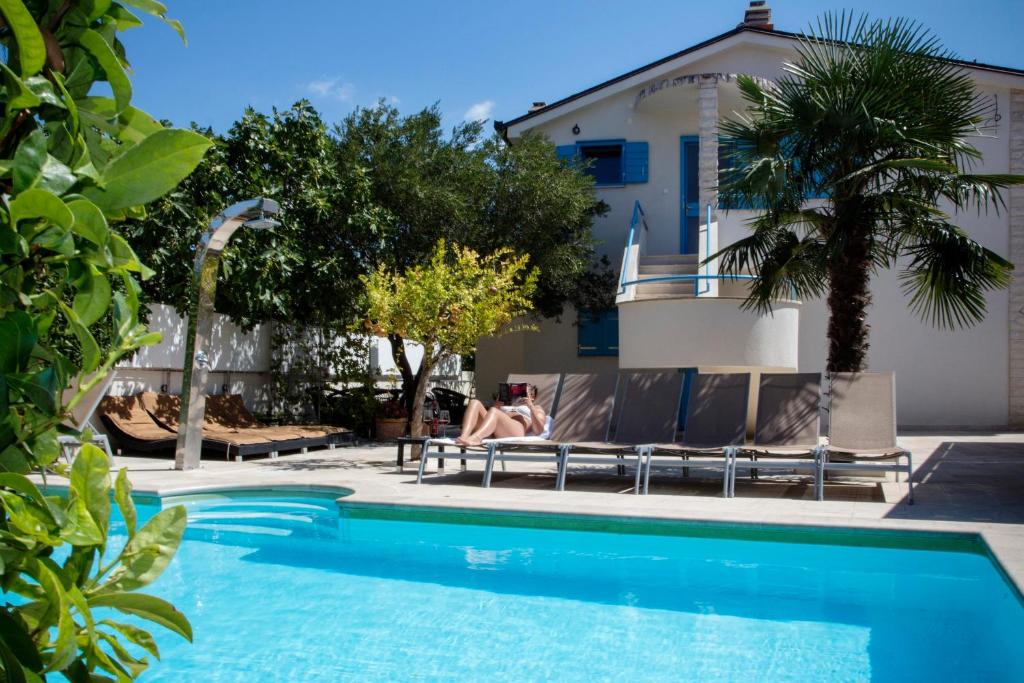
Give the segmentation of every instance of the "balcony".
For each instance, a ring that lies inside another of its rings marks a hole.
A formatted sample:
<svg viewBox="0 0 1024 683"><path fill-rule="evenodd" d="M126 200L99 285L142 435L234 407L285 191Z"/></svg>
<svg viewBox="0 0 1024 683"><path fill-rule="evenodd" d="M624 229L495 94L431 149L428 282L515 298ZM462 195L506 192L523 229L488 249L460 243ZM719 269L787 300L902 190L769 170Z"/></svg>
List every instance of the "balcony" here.
<svg viewBox="0 0 1024 683"><path fill-rule="evenodd" d="M624 368L688 367L796 369L797 361L800 302L795 300L777 301L768 315L742 309L748 285L755 275L721 275L711 255L718 251L718 224L711 221L710 206L701 229L698 254L650 254L646 253L647 220L640 203L636 201L624 251L616 302L619 310L619 367Z"/></svg>

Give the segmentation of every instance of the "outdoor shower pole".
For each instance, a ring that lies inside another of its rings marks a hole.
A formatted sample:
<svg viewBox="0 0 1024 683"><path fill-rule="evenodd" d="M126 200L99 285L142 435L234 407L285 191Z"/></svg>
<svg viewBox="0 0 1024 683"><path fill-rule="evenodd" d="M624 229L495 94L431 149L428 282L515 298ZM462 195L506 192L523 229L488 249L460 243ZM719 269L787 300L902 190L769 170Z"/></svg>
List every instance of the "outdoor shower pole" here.
<svg viewBox="0 0 1024 683"><path fill-rule="evenodd" d="M255 229L269 229L279 224L269 217L279 213L279 204L272 199L258 198L232 204L212 220L208 229L198 242L193 271L192 290L196 299L190 298L190 313L188 317L181 397L181 407L175 459L175 470L190 470L200 467L202 440L202 430L205 412L205 396L203 392L210 363L209 344L212 328L217 277L220 256L227 243L240 226Z"/></svg>

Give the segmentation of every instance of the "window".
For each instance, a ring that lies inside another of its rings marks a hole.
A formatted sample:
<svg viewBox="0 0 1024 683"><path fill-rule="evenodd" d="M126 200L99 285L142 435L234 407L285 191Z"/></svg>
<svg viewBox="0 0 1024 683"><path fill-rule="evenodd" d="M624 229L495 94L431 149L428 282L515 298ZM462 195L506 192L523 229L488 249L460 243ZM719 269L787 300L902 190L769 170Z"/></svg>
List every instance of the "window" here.
<svg viewBox="0 0 1024 683"><path fill-rule="evenodd" d="M619 337L618 322L618 310L593 311L582 308L578 313L577 330L578 356L618 356L618 341Z"/></svg>
<svg viewBox="0 0 1024 683"><path fill-rule="evenodd" d="M596 185L610 185L623 183L623 173L622 156L623 146L619 144L609 145L596 144L580 145L579 152L584 161L589 162L587 173L594 177Z"/></svg>
<svg viewBox="0 0 1024 683"><path fill-rule="evenodd" d="M648 143L643 141L603 140L580 141L571 145L557 146L556 153L563 160L578 159L587 166L586 172L594 178L596 186L617 186L627 184L648 182Z"/></svg>

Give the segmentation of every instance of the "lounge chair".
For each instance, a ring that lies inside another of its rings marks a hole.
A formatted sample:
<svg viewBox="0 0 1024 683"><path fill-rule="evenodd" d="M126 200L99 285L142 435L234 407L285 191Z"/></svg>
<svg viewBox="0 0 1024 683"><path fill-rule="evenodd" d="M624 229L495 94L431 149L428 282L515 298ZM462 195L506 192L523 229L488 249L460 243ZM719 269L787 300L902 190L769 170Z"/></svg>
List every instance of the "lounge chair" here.
<svg viewBox="0 0 1024 683"><path fill-rule="evenodd" d="M723 495L729 497L729 468L734 449L743 444L745 437L750 375L746 373L730 374L698 374L693 377L687 408L683 437L680 442L656 444L649 448L645 465L643 493L647 495L651 468L681 468L688 469L695 466L723 470Z"/></svg>
<svg viewBox="0 0 1024 683"><path fill-rule="evenodd" d="M90 442L104 449L108 456L113 457L108 437L105 433L97 430L93 422L95 414L107 391L117 375L117 370L111 370L104 379L94 387L81 399L64 425L74 429L79 434L59 434L58 439L64 459L70 463L73 457L82 446L82 435L87 429L92 433ZM62 405L66 405L77 392L79 386L77 379L62 395Z"/></svg>
<svg viewBox="0 0 1024 683"><path fill-rule="evenodd" d="M97 410L103 423L110 431L123 449L142 452L154 452L174 449L177 441L176 431L165 428L155 421L142 404L139 396L107 396L101 401Z"/></svg>
<svg viewBox="0 0 1024 683"><path fill-rule="evenodd" d="M557 414L549 440L533 437L487 440L489 452L483 483L484 487L490 486L495 461L524 462L553 462L558 469L556 480L556 490L564 490L564 473L562 468L565 458L565 449L576 443L606 442L608 438L618 378L616 373L598 373L570 374L563 375L557 406Z"/></svg>
<svg viewBox="0 0 1024 683"><path fill-rule="evenodd" d="M764 373L760 377L754 438L752 444L738 447L734 453L730 475L729 495L734 496L737 467L746 467L752 471L769 470L808 470L813 474L817 493L820 423L821 373ZM743 457L749 458L750 462L740 462Z"/></svg>
<svg viewBox="0 0 1024 683"><path fill-rule="evenodd" d="M240 399L232 399L228 396L211 396L207 398L209 408L204 412L203 435L203 449L224 453L227 459L233 457L240 462L245 456L269 454L272 458L285 451L304 451L325 445L332 449L336 443L321 432L302 432L302 427L269 427L257 422L245 409ZM180 396L150 392L143 392L140 396L140 401L147 411L159 425L176 433L179 428ZM242 405L240 413L238 405Z"/></svg>
<svg viewBox="0 0 1024 683"><path fill-rule="evenodd" d="M830 377L829 428L829 443L821 452L819 463L817 499L824 500L824 477L830 472L873 470L887 472L906 472L908 487L908 504L913 504L912 453L897 444L897 428L894 373L832 373Z"/></svg>
<svg viewBox="0 0 1024 683"><path fill-rule="evenodd" d="M673 441L676 435L681 396L685 375L677 370L665 371L627 371L620 374L616 393L614 439L606 442L584 442L564 444L563 458L559 471L560 477L559 488L564 489L569 464L617 465L621 469L626 457L635 460L634 493L639 494L643 459L650 444Z"/></svg>
<svg viewBox="0 0 1024 683"><path fill-rule="evenodd" d="M487 462L491 459L492 449L489 443L478 447L467 447L457 444L453 438L444 437L427 440L422 452L417 476L417 483L422 483L428 459L438 460L439 471L443 469L444 459L453 457L453 453L441 451L441 448L457 447L461 452L458 456L465 470L466 461L472 460ZM515 373L508 375L507 383L529 383L538 387L538 402L550 419L554 417L558 409L562 375L555 373L531 374ZM540 441L539 437L532 437Z"/></svg>

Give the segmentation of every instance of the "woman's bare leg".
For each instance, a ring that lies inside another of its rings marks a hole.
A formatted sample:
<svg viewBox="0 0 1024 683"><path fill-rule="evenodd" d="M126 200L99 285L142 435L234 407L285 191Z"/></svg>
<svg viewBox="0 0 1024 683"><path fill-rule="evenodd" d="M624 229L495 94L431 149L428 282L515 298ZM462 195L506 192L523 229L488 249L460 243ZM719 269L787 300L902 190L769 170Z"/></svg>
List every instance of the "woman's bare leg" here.
<svg viewBox="0 0 1024 683"><path fill-rule="evenodd" d="M476 425L486 416L487 410L479 400L475 399L471 399L468 404L464 413L462 423L460 427L460 438L472 434Z"/></svg>
<svg viewBox="0 0 1024 683"><path fill-rule="evenodd" d="M464 437L460 435L458 442L467 445L480 445L483 439L493 437L501 438L506 437L520 437L525 435L527 429L523 423L497 408L491 408L474 432Z"/></svg>

